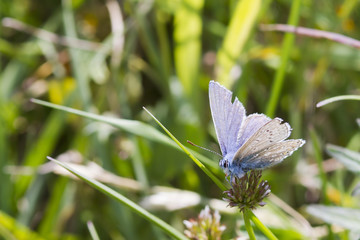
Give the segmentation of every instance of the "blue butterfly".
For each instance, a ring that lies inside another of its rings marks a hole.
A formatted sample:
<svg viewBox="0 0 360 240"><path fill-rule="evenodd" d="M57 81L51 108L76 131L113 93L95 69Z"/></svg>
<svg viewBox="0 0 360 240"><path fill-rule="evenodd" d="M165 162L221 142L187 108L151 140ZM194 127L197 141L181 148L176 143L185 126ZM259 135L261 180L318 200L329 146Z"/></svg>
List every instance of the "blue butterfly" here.
<svg viewBox="0 0 360 240"><path fill-rule="evenodd" d="M289 124L285 122L280 118L276 118L272 119L263 114L251 114L246 117L246 111L242 104L236 97L232 103L232 92L227 89L215 81L210 81L209 86L209 94L211 113L222 154L222 158L219 163L220 166L232 182L234 176L241 178L248 170L263 169L276 165L282 161L305 143L303 139L294 139L286 140L290 135L292 129Z"/></svg>

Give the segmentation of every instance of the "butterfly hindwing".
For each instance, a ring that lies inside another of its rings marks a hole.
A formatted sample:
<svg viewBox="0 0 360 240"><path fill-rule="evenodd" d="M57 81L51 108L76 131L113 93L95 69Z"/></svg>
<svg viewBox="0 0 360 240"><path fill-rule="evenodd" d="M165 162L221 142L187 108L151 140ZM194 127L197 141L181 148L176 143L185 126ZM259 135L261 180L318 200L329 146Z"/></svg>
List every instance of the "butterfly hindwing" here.
<svg viewBox="0 0 360 240"><path fill-rule="evenodd" d="M291 139L289 140L283 141L275 143L269 147L260 151L259 153L255 153L243 159L242 164L244 168L255 169L261 169L270 167L279 163L289 156L296 150L303 145L305 141L301 139Z"/></svg>
<svg viewBox="0 0 360 240"><path fill-rule="evenodd" d="M272 119L263 114L259 114L255 113L256 114L251 114L248 116L246 118L243 125L242 126L240 132L239 131L238 142L240 147L257 131L263 126L271 120Z"/></svg>
<svg viewBox="0 0 360 240"><path fill-rule="evenodd" d="M251 136L241 147L236 153L233 160L240 160L246 157L246 156L250 156L259 152L262 150L267 148L272 145L276 143L284 140L290 136L291 130L290 125L279 118L274 118L268 122L264 125Z"/></svg>

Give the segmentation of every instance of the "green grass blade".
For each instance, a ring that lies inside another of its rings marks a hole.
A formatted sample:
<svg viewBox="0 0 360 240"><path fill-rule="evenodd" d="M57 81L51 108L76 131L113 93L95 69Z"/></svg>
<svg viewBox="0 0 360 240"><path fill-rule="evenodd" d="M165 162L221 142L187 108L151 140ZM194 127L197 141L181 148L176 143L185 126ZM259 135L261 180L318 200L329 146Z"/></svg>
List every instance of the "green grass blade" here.
<svg viewBox="0 0 360 240"><path fill-rule="evenodd" d="M14 240L22 239L23 240L44 240L45 238L41 236L37 233L31 230L18 222L10 216L0 211L0 237L1 239Z"/></svg>
<svg viewBox="0 0 360 240"><path fill-rule="evenodd" d="M329 144L326 145L326 150L328 154L343 164L348 170L353 172L356 173L360 173L360 153L344 148L335 145Z"/></svg>
<svg viewBox="0 0 360 240"><path fill-rule="evenodd" d="M43 215L42 220L38 228L38 232L43 236L47 236L51 234L52 233L56 232L56 227L58 223L59 218L59 214L63 206L64 198L69 198L71 197L67 195L65 190L66 190L69 179L64 177L60 177L53 185L52 189L51 190L50 198Z"/></svg>
<svg viewBox="0 0 360 240"><path fill-rule="evenodd" d="M309 205L306 209L307 212L313 216L317 217L317 218L321 219L327 223L331 224L335 224L342 227L358 232L360 229L360 211L359 209L334 206L329 206L313 204L314 205Z"/></svg>
<svg viewBox="0 0 360 240"><path fill-rule="evenodd" d="M254 214L250 209L248 212L248 214L250 219L256 226L268 239L273 240L277 240L278 238L272 233L270 229L269 229L264 225L262 223Z"/></svg>
<svg viewBox="0 0 360 240"><path fill-rule="evenodd" d="M218 53L217 59L217 63L219 70L217 80L221 83L227 86L230 84L227 84L231 78L231 70L235 65L241 53L254 25L258 15L260 13L262 1L260 0L240 0L237 4L232 17L227 31L221 48Z"/></svg>
<svg viewBox="0 0 360 240"><path fill-rule="evenodd" d="M133 120L120 119L108 117L86 112L79 110L59 105L36 99L32 99L31 101L37 104L45 106L63 111L81 116L93 120L106 123L135 135L141 136L152 141L158 142L165 145L172 147L178 150L182 150L178 146L165 135L160 132L156 129L149 125L139 121ZM200 160L213 169L219 169L216 163L208 158L198 153L194 153Z"/></svg>
<svg viewBox="0 0 360 240"><path fill-rule="evenodd" d="M175 45L174 54L176 71L179 78L185 91L187 96L192 96L194 89L197 89L199 78L198 79L199 71L199 65L201 61L201 41L202 25L201 12L204 2L203 0L186 0L181 2L175 14L174 25L174 35Z"/></svg>
<svg viewBox="0 0 360 240"><path fill-rule="evenodd" d="M163 230L166 233L176 239L188 239L184 235L174 228L159 218L142 208L138 205L124 196L103 184L95 180L89 178L82 174L81 174L66 164L58 161L50 157L47 158L52 161L53 161L86 182L91 186L95 188L106 195L112 198L126 206L136 213L153 223Z"/></svg>
<svg viewBox="0 0 360 240"><path fill-rule="evenodd" d="M224 191L227 190L227 187L208 169L197 159L194 156L194 155L189 152L186 147L179 142L161 123L144 107L144 109L159 125L182 150L199 166L201 170L203 170L214 182L220 189Z"/></svg>
<svg viewBox="0 0 360 240"><path fill-rule="evenodd" d="M46 156L50 154L54 147L57 141L60 136L60 133L63 128L65 119L65 114L61 112L53 112L47 119L40 136L32 146L30 150L27 152L26 157L24 161L24 166L31 166L33 167L41 165L45 160ZM22 196L31 182L34 176L21 176L17 181L15 187L15 194L17 198Z"/></svg>
<svg viewBox="0 0 360 240"><path fill-rule="evenodd" d="M85 109L89 107L91 102L91 92L89 86L87 74L87 69L84 63L87 59L83 56L81 50L72 48L70 48L69 51L71 60L71 64L74 75L78 85L77 89L82 100L85 105ZM71 0L62 0L63 12L63 23L66 36L70 37L77 38L76 27L75 29L76 24Z"/></svg>
<svg viewBox="0 0 360 240"><path fill-rule="evenodd" d="M266 113L269 117L274 117L275 111L280 97L281 91L283 84L286 70L291 50L294 44L295 35L292 33L286 33L285 36L281 52L281 60L280 67L277 69L271 92L270 100L267 106ZM288 25L292 25L297 26L298 22L300 11L301 0L296 0L292 2L292 6L288 23Z"/></svg>
<svg viewBox="0 0 360 240"><path fill-rule="evenodd" d="M310 129L310 135L312 142L314 152L315 156L314 155L317 165L318 165L319 173L321 181L321 192L323 199L323 203L328 204L329 204L329 200L327 196L327 178L323 165L323 160L322 153L320 145L320 142L316 133L314 129Z"/></svg>

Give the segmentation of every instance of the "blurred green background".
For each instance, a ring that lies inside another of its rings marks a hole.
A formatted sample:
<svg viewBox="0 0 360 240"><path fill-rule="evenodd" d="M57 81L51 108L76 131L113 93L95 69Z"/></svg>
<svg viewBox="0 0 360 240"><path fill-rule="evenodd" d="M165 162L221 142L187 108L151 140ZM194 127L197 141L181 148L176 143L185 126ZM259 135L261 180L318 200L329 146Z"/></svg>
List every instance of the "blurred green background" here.
<svg viewBox="0 0 360 240"><path fill-rule="evenodd" d="M184 227L181 221L196 216L206 203L216 208L208 199L221 199L221 191L184 153L141 134L135 135L125 129L120 130L108 125L32 103L30 99L35 98L96 114L144 122L162 131L141 107L146 106L184 145L187 140L219 152L208 103L208 84L213 78L231 89L247 109L248 114L257 112L280 117L289 122L293 129L292 138L304 138L308 143L277 167L264 171L264 178L270 182L273 195L280 198L270 199L268 205L258 210L259 218L283 239L319 238L347 239L350 233L342 228L337 229L310 215L305 209L310 204L319 203L359 209L359 198L351 195L358 180L359 172L351 173L325 152L325 144L329 143L359 151L360 147L359 126L356 122L359 112L359 103L355 101L342 101L316 109L316 103L327 98L340 95L359 94L360 84L360 55L358 49L328 40L260 30L259 24L290 23L305 27L340 33L360 40L360 10L358 2L353 0L254 1L176 0L121 1L71 0L56 1L2 0L0 4L1 27L0 46L1 57L0 70L0 235L5 239L91 239L86 223L92 220L101 239L166 239L167 237L153 225L82 182L70 179L47 162L46 156L74 161L86 167L92 161L111 174L107 182L99 176L94 177L108 183L128 198L147 207L155 214L181 231ZM150 208L154 185L192 191L202 198L198 203L182 191L184 198L162 198L157 209ZM220 211L226 228L225 239L245 234L240 214ZM216 166L219 158L200 149L194 149L212 160L207 165L221 180L224 176ZM118 186L116 175L137 181L128 183L135 189ZM141 190L137 189L138 183L145 187Z"/></svg>

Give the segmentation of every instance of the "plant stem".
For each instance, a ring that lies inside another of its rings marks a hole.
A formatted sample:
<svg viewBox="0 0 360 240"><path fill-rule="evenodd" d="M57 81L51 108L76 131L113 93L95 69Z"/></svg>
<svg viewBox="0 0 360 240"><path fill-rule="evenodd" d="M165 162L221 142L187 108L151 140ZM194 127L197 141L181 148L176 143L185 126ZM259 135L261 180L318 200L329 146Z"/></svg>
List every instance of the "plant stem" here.
<svg viewBox="0 0 360 240"><path fill-rule="evenodd" d="M326 205L327 205L331 202L330 201L327 196L327 178L326 173L324 169L323 162L322 151L320 146L320 142L318 137L314 129L312 128L310 128L310 136L313 144L314 154L315 159L318 166L320 179L321 179L321 186L322 202Z"/></svg>
<svg viewBox="0 0 360 240"><path fill-rule="evenodd" d="M246 207L243 212L243 215L246 229L248 233L250 240L256 240L256 238L252 227L251 224L249 216L249 212L251 212L251 210L247 209Z"/></svg>
<svg viewBox="0 0 360 240"><path fill-rule="evenodd" d="M281 94L281 90L283 85L286 69L289 59L291 50L293 46L295 35L291 33L287 33L285 36L281 52L281 62L279 67L276 73L272 88L269 102L267 106L266 113L269 117L273 117ZM288 23L290 25L296 26L298 22L300 11L301 0L297 0L292 2L292 6Z"/></svg>
<svg viewBox="0 0 360 240"><path fill-rule="evenodd" d="M269 229L264 225L262 223L253 213L251 210L248 210L247 214L248 214L250 219L257 227L268 239L273 240L277 240L278 238L272 233L270 229Z"/></svg>

